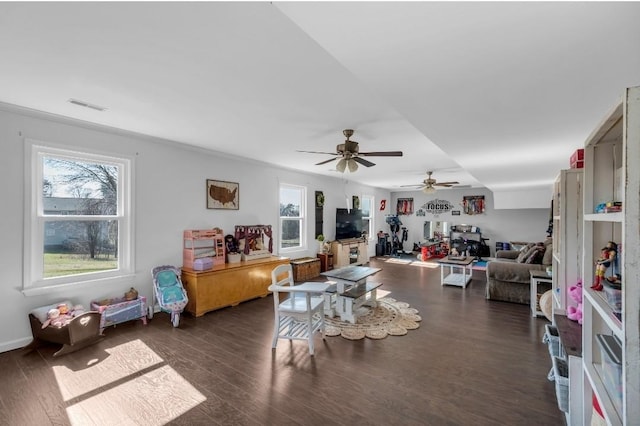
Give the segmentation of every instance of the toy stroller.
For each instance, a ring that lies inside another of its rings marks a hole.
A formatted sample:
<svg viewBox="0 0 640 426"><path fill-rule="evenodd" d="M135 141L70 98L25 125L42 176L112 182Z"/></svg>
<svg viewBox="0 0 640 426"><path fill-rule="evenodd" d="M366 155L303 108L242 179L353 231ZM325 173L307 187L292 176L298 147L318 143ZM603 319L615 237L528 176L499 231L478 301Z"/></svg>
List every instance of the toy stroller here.
<svg viewBox="0 0 640 426"><path fill-rule="evenodd" d="M152 268L152 273L154 288L154 296L155 300L150 309L150 316L152 316L154 306L157 301L160 310L171 314L171 321L174 327L178 327L179 323L180 314L184 309L188 302L188 298L180 278L181 273L180 269L169 265L165 265Z"/></svg>

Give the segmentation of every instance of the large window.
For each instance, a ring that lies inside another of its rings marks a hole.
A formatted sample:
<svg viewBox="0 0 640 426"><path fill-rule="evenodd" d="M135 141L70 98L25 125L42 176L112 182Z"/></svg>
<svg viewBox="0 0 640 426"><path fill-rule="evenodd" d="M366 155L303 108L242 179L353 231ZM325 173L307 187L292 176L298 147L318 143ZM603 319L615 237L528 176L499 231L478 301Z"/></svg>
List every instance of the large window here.
<svg viewBox="0 0 640 426"><path fill-rule="evenodd" d="M281 184L279 201L280 211L280 250L285 251L293 249L297 249L304 248L305 244L304 238L306 226L305 222L306 204L306 190L304 187Z"/></svg>
<svg viewBox="0 0 640 426"><path fill-rule="evenodd" d="M28 152L30 174L27 189L30 193L26 198L26 211L31 213L29 219L25 221L25 292L37 292L57 286L117 278L133 273L131 229L131 160L65 149L29 142Z"/></svg>
<svg viewBox="0 0 640 426"><path fill-rule="evenodd" d="M363 228L367 233L367 238L370 239L375 238L376 234L374 232L375 223L374 220L374 196L364 195L362 198L361 207L363 222Z"/></svg>

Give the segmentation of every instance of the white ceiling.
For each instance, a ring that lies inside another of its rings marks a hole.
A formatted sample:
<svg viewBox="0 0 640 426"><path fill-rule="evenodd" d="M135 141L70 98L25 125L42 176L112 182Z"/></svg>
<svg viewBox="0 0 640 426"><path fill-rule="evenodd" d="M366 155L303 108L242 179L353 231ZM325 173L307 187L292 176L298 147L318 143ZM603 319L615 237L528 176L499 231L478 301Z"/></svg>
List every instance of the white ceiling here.
<svg viewBox="0 0 640 426"><path fill-rule="evenodd" d="M640 3L636 2L200 2L43 2L0 2L0 101L7 103L180 142L313 173L336 176L335 162L320 166L313 165L331 156L295 152L299 150L334 152L345 128L353 128L361 151L403 150L404 157L366 157L378 165L344 176L351 180L396 191L402 186L421 183L427 170L435 170L434 178L502 192L547 189L560 169L568 168L569 157L623 93L623 88L640 84ZM70 97L108 108L101 112L67 103Z"/></svg>

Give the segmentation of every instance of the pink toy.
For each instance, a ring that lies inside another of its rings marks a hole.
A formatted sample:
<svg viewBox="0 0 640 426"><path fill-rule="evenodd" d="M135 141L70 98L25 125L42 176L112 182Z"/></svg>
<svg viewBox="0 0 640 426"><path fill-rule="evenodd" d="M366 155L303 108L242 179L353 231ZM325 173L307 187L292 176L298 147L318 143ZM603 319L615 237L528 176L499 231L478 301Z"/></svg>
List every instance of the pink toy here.
<svg viewBox="0 0 640 426"><path fill-rule="evenodd" d="M568 306L567 311L567 317L572 320L582 324L583 317L582 300L582 282L578 280L578 283L574 286L569 287L568 294L571 299L577 303L577 306Z"/></svg>

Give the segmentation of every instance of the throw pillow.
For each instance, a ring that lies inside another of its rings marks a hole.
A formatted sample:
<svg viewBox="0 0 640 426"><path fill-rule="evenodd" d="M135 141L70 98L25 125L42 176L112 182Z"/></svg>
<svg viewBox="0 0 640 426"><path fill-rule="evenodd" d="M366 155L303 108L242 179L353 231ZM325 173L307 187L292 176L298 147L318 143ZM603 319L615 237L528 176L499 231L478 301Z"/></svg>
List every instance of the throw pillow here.
<svg viewBox="0 0 640 426"><path fill-rule="evenodd" d="M534 243L530 243L521 250L516 260L519 263L525 263L526 261L529 257L536 249L536 247Z"/></svg>
<svg viewBox="0 0 640 426"><path fill-rule="evenodd" d="M545 248L544 255L541 262L544 265L551 265L552 263L553 249L551 244L545 244Z"/></svg>
<svg viewBox="0 0 640 426"><path fill-rule="evenodd" d="M526 259L525 263L530 264L540 264L542 263L542 259L545 253L544 246L536 246L533 250L529 257Z"/></svg>
<svg viewBox="0 0 640 426"><path fill-rule="evenodd" d="M527 246L531 247L530 246L531 243L516 241L510 241L510 245L512 250L516 250L520 251L526 249Z"/></svg>

